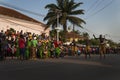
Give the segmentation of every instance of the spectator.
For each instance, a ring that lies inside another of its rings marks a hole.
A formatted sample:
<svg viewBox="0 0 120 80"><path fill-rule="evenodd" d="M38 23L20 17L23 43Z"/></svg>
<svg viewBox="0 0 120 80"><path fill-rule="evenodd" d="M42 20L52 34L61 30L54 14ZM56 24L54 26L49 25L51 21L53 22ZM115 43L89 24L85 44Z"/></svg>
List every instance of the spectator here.
<svg viewBox="0 0 120 80"><path fill-rule="evenodd" d="M25 59L25 43L24 36L22 35L20 35L19 43L20 53L20 58L21 60Z"/></svg>

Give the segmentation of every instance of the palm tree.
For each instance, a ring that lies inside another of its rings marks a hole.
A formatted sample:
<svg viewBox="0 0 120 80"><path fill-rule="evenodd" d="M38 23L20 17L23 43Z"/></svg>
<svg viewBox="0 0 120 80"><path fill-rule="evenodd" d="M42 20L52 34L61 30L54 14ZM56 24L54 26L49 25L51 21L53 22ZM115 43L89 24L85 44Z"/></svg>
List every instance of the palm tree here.
<svg viewBox="0 0 120 80"><path fill-rule="evenodd" d="M85 25L85 21L82 19L76 16L79 15L84 14L84 10L80 9L79 10L75 9L77 8L82 4L84 4L82 2L76 3L75 4L74 0L56 0L57 2L57 4L49 4L44 7L47 9L49 9L47 14L45 18L44 19L45 22L47 19L47 23L48 27L47 25L46 29L51 26L52 26L53 30L57 25L57 19L59 19L59 24L63 26L63 29L66 33L67 29L67 22L69 22L77 26L82 27L81 24L84 23Z"/></svg>
<svg viewBox="0 0 120 80"><path fill-rule="evenodd" d="M82 33L83 37L88 38L89 38L89 34L86 32L84 32Z"/></svg>

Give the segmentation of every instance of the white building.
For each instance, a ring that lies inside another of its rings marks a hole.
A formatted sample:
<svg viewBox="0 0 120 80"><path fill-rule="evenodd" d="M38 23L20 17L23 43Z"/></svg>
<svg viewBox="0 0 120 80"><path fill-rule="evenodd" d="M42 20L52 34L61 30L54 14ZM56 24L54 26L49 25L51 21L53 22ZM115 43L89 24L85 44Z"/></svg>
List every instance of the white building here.
<svg viewBox="0 0 120 80"><path fill-rule="evenodd" d="M49 35L49 31L50 29L49 28L46 30L43 29L47 26L46 25L40 22L29 17L18 12L14 10L10 9L0 6L0 30L6 31L8 29L12 28L16 30L16 31L20 31L23 30L23 32L29 32L37 34L46 33L46 35Z"/></svg>

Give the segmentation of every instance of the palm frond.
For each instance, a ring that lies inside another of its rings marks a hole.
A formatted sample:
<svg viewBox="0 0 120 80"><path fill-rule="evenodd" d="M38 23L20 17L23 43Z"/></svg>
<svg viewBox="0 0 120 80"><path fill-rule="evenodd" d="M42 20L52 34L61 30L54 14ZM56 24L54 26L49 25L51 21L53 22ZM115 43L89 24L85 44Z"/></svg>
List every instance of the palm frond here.
<svg viewBox="0 0 120 80"><path fill-rule="evenodd" d="M56 20L48 20L47 25L46 23L47 27L46 25L45 30L51 26L53 27L51 28L55 28L56 24Z"/></svg>
<svg viewBox="0 0 120 80"><path fill-rule="evenodd" d="M82 4L83 4L81 1L80 3L74 4L71 9L74 10Z"/></svg>
<svg viewBox="0 0 120 80"><path fill-rule="evenodd" d="M57 5L53 4L49 4L45 6L46 10L47 8L50 9L58 8Z"/></svg>
<svg viewBox="0 0 120 80"><path fill-rule="evenodd" d="M57 0L57 4L59 8L59 9L63 9L63 6L64 0Z"/></svg>
<svg viewBox="0 0 120 80"><path fill-rule="evenodd" d="M84 10L77 10L70 12L70 15L79 15L84 14Z"/></svg>
<svg viewBox="0 0 120 80"><path fill-rule="evenodd" d="M71 23L76 25L80 27L83 27L81 25L82 23L86 24L86 22L82 19L77 17L71 16L67 17L69 18L69 22L71 22Z"/></svg>
<svg viewBox="0 0 120 80"><path fill-rule="evenodd" d="M49 12L44 19L44 21L45 21L52 17L56 16L57 15L53 12Z"/></svg>

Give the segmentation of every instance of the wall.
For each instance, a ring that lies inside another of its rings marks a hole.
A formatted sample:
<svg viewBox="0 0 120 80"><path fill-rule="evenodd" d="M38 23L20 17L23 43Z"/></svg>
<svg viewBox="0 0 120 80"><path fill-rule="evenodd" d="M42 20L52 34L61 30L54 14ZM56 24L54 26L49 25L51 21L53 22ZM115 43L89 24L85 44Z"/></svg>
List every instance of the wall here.
<svg viewBox="0 0 120 80"><path fill-rule="evenodd" d="M7 29L12 28L16 30L16 31L20 31L23 30L23 32L29 32L37 34L40 34L44 32L45 33L47 34L45 35L49 35L49 30L51 29L46 29L48 30L44 31L44 27L42 23L37 23L24 20L14 18L6 16L0 15L0 32L2 30L6 31Z"/></svg>

